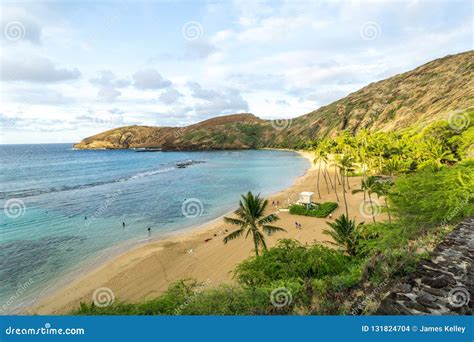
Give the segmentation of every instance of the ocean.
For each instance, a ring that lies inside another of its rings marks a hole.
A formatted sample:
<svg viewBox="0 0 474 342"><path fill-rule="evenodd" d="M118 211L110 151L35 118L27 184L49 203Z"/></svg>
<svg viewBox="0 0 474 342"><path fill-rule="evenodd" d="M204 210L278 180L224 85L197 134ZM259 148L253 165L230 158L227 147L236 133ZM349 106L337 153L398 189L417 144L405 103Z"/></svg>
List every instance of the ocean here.
<svg viewBox="0 0 474 342"><path fill-rule="evenodd" d="M266 150L235 151L175 152L139 152L131 150L100 150L90 151L74 150L71 144L39 144L35 145L0 145L0 203L4 209L0 213L0 314L20 312L34 303L37 298L51 289L66 275L76 274L89 265L105 259L118 251L210 221L236 208L241 194L250 191L264 195L275 193L291 185L309 166L309 162L294 152Z"/></svg>

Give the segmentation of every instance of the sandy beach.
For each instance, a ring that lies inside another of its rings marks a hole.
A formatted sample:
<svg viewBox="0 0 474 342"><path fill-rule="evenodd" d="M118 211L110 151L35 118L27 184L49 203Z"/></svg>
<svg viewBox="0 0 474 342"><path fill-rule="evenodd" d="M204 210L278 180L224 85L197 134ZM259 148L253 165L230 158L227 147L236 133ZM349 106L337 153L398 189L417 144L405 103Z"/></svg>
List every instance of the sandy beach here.
<svg viewBox="0 0 474 342"><path fill-rule="evenodd" d="M171 283L184 278L193 278L212 286L232 282L232 269L243 260L254 255L251 239L236 239L225 245L222 240L225 234L236 229L223 221L221 217L206 224L170 237L154 241L126 252L73 281L51 294L39 300L29 312L35 314L67 314L79 306L80 302L90 303L95 290L104 286L112 290L116 301L136 301L155 298L165 291ZM324 219L292 215L278 209L284 208L298 199L298 194L303 191L311 191L315 193L313 200L317 202L336 201L336 196L331 188L329 194L322 174L320 182L321 200L317 196L317 179L318 167L313 164L313 155L307 152L299 152L311 161L311 166L304 175L297 179L292 186L279 193L269 197L268 211L278 213L279 220L276 225L286 229L287 233L278 233L266 238L269 247L273 246L278 239L287 238L297 239L302 243L323 242L329 239L323 232L329 219ZM350 216L360 221L370 221L370 218L363 216L359 208L363 200L363 193L353 195L349 190L347 197ZM341 186L337 185L339 196L339 206L333 213L333 219L344 212L344 206ZM361 177L350 177L350 189L359 188ZM302 229L295 228L295 221L301 223ZM333 176L333 167L329 172ZM236 207L239 199L235 198Z"/></svg>

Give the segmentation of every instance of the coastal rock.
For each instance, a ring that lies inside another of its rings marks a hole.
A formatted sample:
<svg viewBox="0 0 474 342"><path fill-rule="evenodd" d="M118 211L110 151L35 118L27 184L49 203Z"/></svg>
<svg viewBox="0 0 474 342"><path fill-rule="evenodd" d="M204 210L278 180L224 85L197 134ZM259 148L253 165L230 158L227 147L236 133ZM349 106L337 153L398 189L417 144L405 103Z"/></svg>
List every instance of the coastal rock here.
<svg viewBox="0 0 474 342"><path fill-rule="evenodd" d="M435 249L431 254L431 260L425 260L419 263L414 272L393 287L391 291L385 296L376 312L379 315L474 315L474 270L473 266L474 260L474 217L466 219L453 230Z"/></svg>

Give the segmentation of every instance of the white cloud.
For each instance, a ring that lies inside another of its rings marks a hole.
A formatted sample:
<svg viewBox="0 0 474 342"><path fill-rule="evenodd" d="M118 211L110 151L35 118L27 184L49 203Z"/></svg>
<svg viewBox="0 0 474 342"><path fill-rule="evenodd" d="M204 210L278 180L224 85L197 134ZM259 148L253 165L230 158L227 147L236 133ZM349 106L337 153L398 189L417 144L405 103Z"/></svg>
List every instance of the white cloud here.
<svg viewBox="0 0 474 342"><path fill-rule="evenodd" d="M159 96L159 100L167 105L175 103L179 100L179 98L183 96L182 94L175 89L173 88L168 88Z"/></svg>
<svg viewBox="0 0 474 342"><path fill-rule="evenodd" d="M164 79L155 69L150 68L146 69L143 69L136 72L133 76L134 86L139 89L160 89L165 88L171 86L171 81Z"/></svg>
<svg viewBox="0 0 474 342"><path fill-rule="evenodd" d="M29 127L25 138L30 139L32 130L45 131L49 126L67 139L78 139L120 124L175 125L190 124L212 116L250 111L261 117L293 117L313 110L373 82L413 68L435 58L472 49L472 18L467 8L473 8L469 1L427 1L423 0L395 2L379 1L257 1L238 0L230 2L196 4L198 9L190 19L184 11L176 11L173 17L153 6L162 6L161 2L116 6L113 12L92 3L78 3L73 7L57 6L49 2L7 3L0 18L2 25L2 91L4 95L0 110L12 123L21 120ZM181 28L188 20L197 20L203 27L203 37L190 41L183 39ZM25 28L20 40L5 40L5 23L18 20ZM360 30L366 22L376 22L381 31L375 40L366 40L361 37ZM94 116L100 116L99 123L93 121ZM153 15L136 15L145 12Z"/></svg>
<svg viewBox="0 0 474 342"><path fill-rule="evenodd" d="M126 79L121 79L117 78L113 72L109 70L103 70L99 72L99 77L94 78L90 80L91 83L99 87L98 95L100 99L108 102L112 102L116 100L122 93L117 88L124 88L130 85L130 81Z"/></svg>
<svg viewBox="0 0 474 342"><path fill-rule="evenodd" d="M38 20L25 10L20 8L11 8L6 6L2 7L2 11L0 11L0 23L2 31L2 44L6 44L9 45L27 41L31 43L37 44L41 44L42 28Z"/></svg>
<svg viewBox="0 0 474 342"><path fill-rule="evenodd" d="M197 99L204 100L195 104L194 107L196 113L204 118L215 115L232 114L242 112L248 112L249 108L248 102L244 100L238 89L227 88L218 91L216 90L204 89L201 85L196 82L190 82L188 85L192 91L192 96Z"/></svg>
<svg viewBox="0 0 474 342"><path fill-rule="evenodd" d="M12 102L17 102L27 104L39 104L62 105L66 105L75 102L74 98L61 92L56 90L43 87L40 88L36 87L14 87L3 92L4 100Z"/></svg>
<svg viewBox="0 0 474 342"><path fill-rule="evenodd" d="M44 83L57 82L77 79L82 75L77 68L70 69L57 67L50 59L40 56L29 56L27 57L21 57L14 59L7 58L2 59L1 68L1 79L5 81L27 81Z"/></svg>

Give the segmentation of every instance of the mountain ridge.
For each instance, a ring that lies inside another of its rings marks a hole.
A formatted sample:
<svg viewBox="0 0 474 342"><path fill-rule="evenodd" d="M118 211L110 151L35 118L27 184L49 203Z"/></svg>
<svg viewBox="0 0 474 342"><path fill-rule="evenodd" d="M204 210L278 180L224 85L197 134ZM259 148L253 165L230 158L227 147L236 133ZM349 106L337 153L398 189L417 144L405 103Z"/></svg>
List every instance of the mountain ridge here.
<svg viewBox="0 0 474 342"><path fill-rule="evenodd" d="M365 128L372 131L394 131L413 126L424 127L437 120L446 120L450 112L474 107L474 49L454 55L449 55L429 62L409 71L370 84L332 103L292 119L270 120L262 119L250 113L235 114L215 117L184 127L125 126L109 130L84 139L73 147L80 149L91 149L158 148L164 150L199 150L248 149L268 147L283 147L292 148L305 141L327 135L334 135L345 130L355 133L359 129Z"/></svg>

